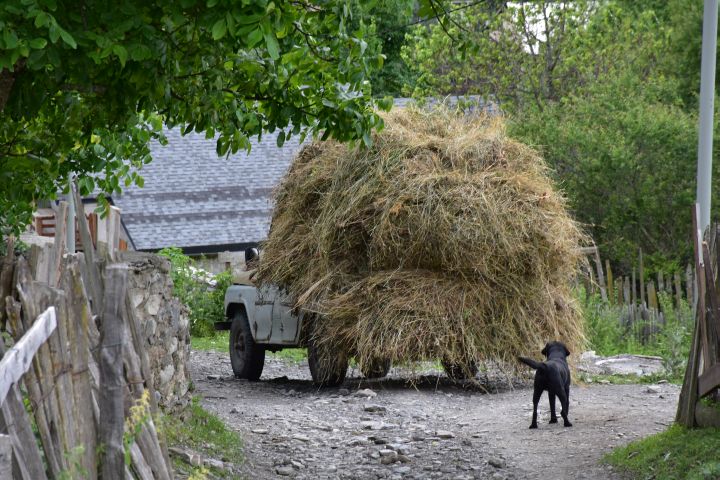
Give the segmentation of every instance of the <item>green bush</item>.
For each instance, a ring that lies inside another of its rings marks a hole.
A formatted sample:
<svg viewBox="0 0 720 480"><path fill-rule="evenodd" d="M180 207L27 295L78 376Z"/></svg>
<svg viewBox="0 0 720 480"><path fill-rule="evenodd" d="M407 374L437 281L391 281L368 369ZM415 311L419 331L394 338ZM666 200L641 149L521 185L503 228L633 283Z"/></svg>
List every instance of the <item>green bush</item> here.
<svg viewBox="0 0 720 480"><path fill-rule="evenodd" d="M174 293L190 310L191 336L206 337L214 335L214 322L225 321L224 302L225 291L232 282L232 275L228 271L215 275L206 276L205 272L196 268L192 259L182 253L182 249L171 247L160 250L159 254L169 259L172 265L171 274L174 285ZM212 288L209 283L213 281L216 283Z"/></svg>
<svg viewBox="0 0 720 480"><path fill-rule="evenodd" d="M650 322L636 321L631 325L623 325L622 319L628 307L611 305L601 300L597 294L581 301L585 323L585 329L588 342L588 347L600 355L607 356L625 353L643 355L653 355L662 357L669 376L674 379L680 379L684 372L689 352L693 323L691 307L683 300L678 308L673 305L673 298L663 292L658 297L665 319L664 324L655 323L656 330L648 336L647 332Z"/></svg>

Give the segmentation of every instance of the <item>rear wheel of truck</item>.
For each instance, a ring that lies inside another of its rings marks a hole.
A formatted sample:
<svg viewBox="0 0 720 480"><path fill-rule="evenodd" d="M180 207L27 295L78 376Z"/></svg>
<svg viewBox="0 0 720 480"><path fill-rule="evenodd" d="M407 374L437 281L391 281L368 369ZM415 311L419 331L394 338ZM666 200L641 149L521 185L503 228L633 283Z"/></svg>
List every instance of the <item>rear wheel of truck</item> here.
<svg viewBox="0 0 720 480"><path fill-rule="evenodd" d="M262 347L256 344L253 338L246 313L242 310L239 310L234 313L231 326L229 340L229 350L232 368L236 378L241 378L256 381L260 378L264 365L265 351Z"/></svg>
<svg viewBox="0 0 720 480"><path fill-rule="evenodd" d="M385 377L388 373L391 366L391 362L390 359L374 359L369 362L361 364L360 367L361 372L365 378L371 379L374 378L381 378Z"/></svg>
<svg viewBox="0 0 720 480"><path fill-rule="evenodd" d="M308 349L308 362L312 379L317 386L332 387L342 384L346 376L348 365L348 354L338 351L328 351L328 346L324 344L318 344L311 336L308 340L307 351Z"/></svg>

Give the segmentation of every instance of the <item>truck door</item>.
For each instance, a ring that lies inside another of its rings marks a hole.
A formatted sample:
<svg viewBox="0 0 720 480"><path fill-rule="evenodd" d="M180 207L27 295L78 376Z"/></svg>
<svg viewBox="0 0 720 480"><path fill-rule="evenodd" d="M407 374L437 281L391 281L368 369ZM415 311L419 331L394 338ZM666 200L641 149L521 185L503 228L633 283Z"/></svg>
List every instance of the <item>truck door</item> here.
<svg viewBox="0 0 720 480"><path fill-rule="evenodd" d="M257 296L255 300L255 310L254 314L250 319L250 326L253 330L255 334L255 341L261 343L269 343L273 329L272 313L274 300L277 296L277 286L257 288Z"/></svg>
<svg viewBox="0 0 720 480"><path fill-rule="evenodd" d="M297 342L298 326L299 319L292 314L292 309L294 304L285 291L279 291L276 296L272 314L273 320L273 328L272 343L285 344L293 344Z"/></svg>

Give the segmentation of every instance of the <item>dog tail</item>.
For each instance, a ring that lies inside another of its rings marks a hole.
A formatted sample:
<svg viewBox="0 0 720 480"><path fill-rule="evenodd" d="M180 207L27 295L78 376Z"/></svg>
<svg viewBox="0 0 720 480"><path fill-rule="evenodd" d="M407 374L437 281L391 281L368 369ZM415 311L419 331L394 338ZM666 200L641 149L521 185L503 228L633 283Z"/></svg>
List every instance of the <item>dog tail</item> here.
<svg viewBox="0 0 720 480"><path fill-rule="evenodd" d="M518 357L518 360L523 363L536 370L544 370L547 368L546 367L545 363L536 361L525 357Z"/></svg>

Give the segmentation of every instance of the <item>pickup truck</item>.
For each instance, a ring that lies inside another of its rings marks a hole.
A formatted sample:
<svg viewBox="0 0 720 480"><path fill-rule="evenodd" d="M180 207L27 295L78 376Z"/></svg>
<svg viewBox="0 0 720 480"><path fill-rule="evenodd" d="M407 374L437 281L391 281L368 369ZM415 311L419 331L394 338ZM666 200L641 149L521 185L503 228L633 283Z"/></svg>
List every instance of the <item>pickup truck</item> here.
<svg viewBox="0 0 720 480"><path fill-rule="evenodd" d="M255 381L260 378L263 368L266 351L278 351L284 348L306 347L308 354L308 364L313 381L320 386L337 386L344 381L348 367L349 353L334 352L326 357L336 359L332 364L320 361L322 354L321 348L328 348L314 341L312 331L315 315L310 313L295 310L293 301L284 291L275 286L259 286L253 281L254 270L251 269L242 273L226 291L224 302L227 321L215 323L215 330L230 330L229 341L229 350L232 368L236 377ZM360 366L361 371L366 378L380 378L386 376L390 367L390 361L377 361L373 365ZM246 265L251 265L258 260L257 249L248 249L245 253Z"/></svg>

